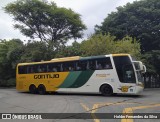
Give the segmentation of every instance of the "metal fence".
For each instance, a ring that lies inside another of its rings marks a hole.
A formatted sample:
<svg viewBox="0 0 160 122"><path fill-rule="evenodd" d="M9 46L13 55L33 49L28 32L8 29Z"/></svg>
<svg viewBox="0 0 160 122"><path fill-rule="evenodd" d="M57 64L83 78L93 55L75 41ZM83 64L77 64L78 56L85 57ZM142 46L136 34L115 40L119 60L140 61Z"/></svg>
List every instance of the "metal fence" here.
<svg viewBox="0 0 160 122"><path fill-rule="evenodd" d="M144 84L145 88L160 88L160 75L156 74L152 74L146 73L146 75L145 73L143 77L144 81Z"/></svg>

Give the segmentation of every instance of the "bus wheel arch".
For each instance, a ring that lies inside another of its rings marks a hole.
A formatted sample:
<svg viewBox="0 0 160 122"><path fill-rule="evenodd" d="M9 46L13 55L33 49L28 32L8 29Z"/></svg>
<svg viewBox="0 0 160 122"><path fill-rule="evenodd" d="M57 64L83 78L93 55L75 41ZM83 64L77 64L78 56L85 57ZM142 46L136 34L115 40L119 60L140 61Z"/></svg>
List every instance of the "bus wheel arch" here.
<svg viewBox="0 0 160 122"><path fill-rule="evenodd" d="M113 89L111 85L107 84L103 84L101 85L99 90L101 94L105 96L109 96L113 95Z"/></svg>
<svg viewBox="0 0 160 122"><path fill-rule="evenodd" d="M41 83L38 87L38 93L42 95L44 95L46 92L46 87L42 84Z"/></svg>
<svg viewBox="0 0 160 122"><path fill-rule="evenodd" d="M33 94L35 94L37 91L37 89L35 85L33 84L32 83L29 87L29 92Z"/></svg>

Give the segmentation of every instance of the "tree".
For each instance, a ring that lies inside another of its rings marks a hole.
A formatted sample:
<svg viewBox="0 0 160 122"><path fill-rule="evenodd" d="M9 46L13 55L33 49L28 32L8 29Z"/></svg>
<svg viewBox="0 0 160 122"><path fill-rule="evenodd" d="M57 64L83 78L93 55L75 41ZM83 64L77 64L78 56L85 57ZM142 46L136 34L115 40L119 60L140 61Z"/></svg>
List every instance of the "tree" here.
<svg viewBox="0 0 160 122"><path fill-rule="evenodd" d="M50 60L52 57L52 52L49 52L46 47L46 43L38 41L29 41L28 43L24 44L23 43L21 40L17 39L12 39L10 40L0 40L0 85L6 86L9 85L15 85L15 81L16 67L18 63L29 62L39 61L44 60Z"/></svg>
<svg viewBox="0 0 160 122"><path fill-rule="evenodd" d="M83 56L98 55L118 53L128 53L137 58L138 60L141 56L140 49L140 43L136 41L136 40L131 37L129 37L127 36L122 39L117 41L115 40L116 38L115 36L111 36L110 34L105 35L99 34L95 35L93 35L90 39L86 40L81 43L81 49L83 53L82 54Z"/></svg>
<svg viewBox="0 0 160 122"><path fill-rule="evenodd" d="M129 3L122 7L118 7L116 12L113 12L106 17L102 23L102 25L96 25L95 29L96 33L102 33L104 34L109 32L117 37L117 39L121 39L127 35L128 35L131 37L136 38L136 40L140 40L142 52L147 52L153 50L159 50L160 48L160 40L159 42L160 34L160 22L159 24L160 18L160 1L158 0L142 0L140 1L136 1L131 4Z"/></svg>
<svg viewBox="0 0 160 122"><path fill-rule="evenodd" d="M146 72L149 72L153 74L153 73L156 74L156 73L160 75L160 64L159 66L160 62L160 50L152 50L152 51L145 53L142 57L143 60L146 66L148 71Z"/></svg>
<svg viewBox="0 0 160 122"><path fill-rule="evenodd" d="M75 41L71 44L73 45L65 46L67 47L60 49L62 50L58 52L55 56L56 57L66 57L77 56L81 56L83 51L81 49L81 43L79 43Z"/></svg>
<svg viewBox="0 0 160 122"><path fill-rule="evenodd" d="M59 48L59 46L63 45L70 39L74 38L74 39L82 37L82 31L86 28L84 24L82 22L80 18L80 15L69 9L57 7L57 5L53 2L49 3L44 1L45 0L16 0L18 1L9 4L4 8L6 13L8 13L13 16L13 19L17 22L14 26L14 28L19 29L23 35L27 36L34 39L34 38L38 38L42 41L44 41L48 44L48 48L55 50Z"/></svg>
<svg viewBox="0 0 160 122"><path fill-rule="evenodd" d="M3 85L13 85L15 84L15 78L16 66L19 61L20 60L23 53L24 52L23 43L21 40L17 39L13 39L8 41L4 40L0 40L0 84ZM12 79L13 77L14 79Z"/></svg>
<svg viewBox="0 0 160 122"><path fill-rule="evenodd" d="M43 60L50 60L52 58L53 54L51 53L53 53L52 49L50 53L47 49L47 48L46 44L44 42L34 41L32 42L28 42L28 43L24 45L24 52L22 56L21 57L20 63L21 62L39 62Z"/></svg>

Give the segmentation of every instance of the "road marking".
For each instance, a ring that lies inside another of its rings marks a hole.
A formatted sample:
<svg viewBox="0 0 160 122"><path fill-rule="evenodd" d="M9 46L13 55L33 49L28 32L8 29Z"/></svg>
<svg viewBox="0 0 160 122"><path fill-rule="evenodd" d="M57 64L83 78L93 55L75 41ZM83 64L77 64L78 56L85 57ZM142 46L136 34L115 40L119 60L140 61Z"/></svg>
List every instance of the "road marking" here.
<svg viewBox="0 0 160 122"><path fill-rule="evenodd" d="M130 113L131 116L133 114L133 112L132 108L126 108L123 110L123 114ZM133 119L121 119L121 122L133 122Z"/></svg>
<svg viewBox="0 0 160 122"><path fill-rule="evenodd" d="M133 110L146 109L147 108L160 107L160 104L149 104L151 105L144 106L140 106L134 107L126 108L123 110L123 114L127 114L128 113L133 114ZM132 119L121 119L121 122L134 122L134 120Z"/></svg>
<svg viewBox="0 0 160 122"><path fill-rule="evenodd" d="M143 106L133 107L132 106L133 110L142 109L148 108L159 107L160 105L160 104L151 104L147 106Z"/></svg>
<svg viewBox="0 0 160 122"><path fill-rule="evenodd" d="M93 107L91 109L84 104L82 103L80 103L83 108L87 111L91 113L92 119L93 117L94 122L100 122L100 118L99 120L94 113L101 107L109 105L115 105L130 104L136 104L133 102L134 103L130 102L132 103L128 103L122 102L124 103L97 103L93 104ZM134 110L143 109L149 108L158 107L160 106L160 104L149 104L151 105L143 106L138 106L134 107L126 108L123 110L123 114L130 113L128 114L133 114L133 112ZM134 120L132 119L121 119L121 122L134 122Z"/></svg>
<svg viewBox="0 0 160 122"><path fill-rule="evenodd" d="M87 111L89 111L89 109L85 104L81 103L80 103L83 108Z"/></svg>
<svg viewBox="0 0 160 122"><path fill-rule="evenodd" d="M100 122L99 118L98 120L94 113L97 111L98 107L97 105L93 105L92 109L89 109L90 108L85 105L86 104L80 103L83 108L87 111L91 113L92 118L93 118L94 122ZM91 110L91 112L89 111Z"/></svg>
<svg viewBox="0 0 160 122"><path fill-rule="evenodd" d="M82 103L80 103L83 108L87 111L91 113L92 119L93 117L94 122L100 122L100 121L96 116L94 113L98 110L99 107L110 105L115 105L128 104L134 104L132 103L99 103L93 104L93 105L92 109L91 109L84 104Z"/></svg>

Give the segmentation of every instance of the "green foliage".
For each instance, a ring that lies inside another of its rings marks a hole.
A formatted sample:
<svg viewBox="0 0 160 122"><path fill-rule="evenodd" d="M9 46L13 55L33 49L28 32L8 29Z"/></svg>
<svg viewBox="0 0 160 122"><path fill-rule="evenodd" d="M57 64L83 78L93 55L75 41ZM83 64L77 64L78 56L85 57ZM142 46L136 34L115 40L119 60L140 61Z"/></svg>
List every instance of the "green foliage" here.
<svg viewBox="0 0 160 122"><path fill-rule="evenodd" d="M99 35L94 35L91 37L89 38L91 39L86 40L85 39L82 43L81 49L82 48L81 50L83 51L83 55L85 56L94 55L100 55L107 54L111 53L114 49L113 50L111 49L116 47L113 47L114 43L115 37L110 35L110 34L102 36L104 35L100 34L97 34Z"/></svg>
<svg viewBox="0 0 160 122"><path fill-rule="evenodd" d="M117 39L121 39L127 35L128 35L131 37L135 38L140 41L141 45L142 52L145 52L153 50L159 50L160 48L160 40L159 42L160 34L160 22L159 24L160 18L160 1L158 0L143 0L139 1L136 1L131 4L129 3L122 7L118 7L116 12L113 12L106 17L100 26L96 25L95 29L96 31L96 33L108 33L108 32L117 37Z"/></svg>
<svg viewBox="0 0 160 122"><path fill-rule="evenodd" d="M21 61L19 62L35 62L43 60L50 60L52 55L49 56L50 52L48 55L48 52L46 44L44 42L34 41L32 42L30 42L25 45L24 46L24 52L22 56L21 57Z"/></svg>
<svg viewBox="0 0 160 122"><path fill-rule="evenodd" d="M46 41L48 48L54 50L59 49L59 46L66 44L66 43L69 39L76 38L80 38L82 35L82 31L86 28L84 24L82 22L80 18L80 15L69 9L57 7L57 5L53 2L49 3L42 0L18 0L14 2L9 4L4 8L6 12L13 16L13 19L18 23L14 25L15 28L20 30L22 34L31 38L38 38L42 41Z"/></svg>
<svg viewBox="0 0 160 122"><path fill-rule="evenodd" d="M142 56L142 58L144 62L147 67L148 72L147 70L147 72L154 73L156 73L160 75L160 50L154 50L152 51L147 53Z"/></svg>
<svg viewBox="0 0 160 122"><path fill-rule="evenodd" d="M5 87L11 87L16 85L16 81L15 80L17 79L13 78L11 78L7 80L1 79L0 82L0 86Z"/></svg>
<svg viewBox="0 0 160 122"><path fill-rule="evenodd" d="M115 42L115 46L116 46L114 54L115 53L128 53L140 60L141 56L140 42L133 38L128 36L124 37L124 38L120 40Z"/></svg>
<svg viewBox="0 0 160 122"><path fill-rule="evenodd" d="M11 78L15 77L15 72L16 66L20 59L22 54L23 54L23 42L18 39L13 39L9 41L4 40L0 40L0 85L1 83L1 82L9 80Z"/></svg>
<svg viewBox="0 0 160 122"><path fill-rule="evenodd" d="M160 14L160 1L158 0L143 0L139 1L136 1L131 4L129 3L122 7L118 7L116 12L113 12L106 17L100 26L96 25L95 27L96 33L101 33L105 34L109 32L111 35L115 35L117 39L121 39L127 35L128 35L133 38L136 38L137 41L138 39L141 45L141 51L143 54L143 58L142 56L143 61L147 67L147 71L151 73L156 73L160 74L160 69L159 64L160 60L159 60L160 42L159 40L160 36L160 22L159 24L160 18L159 20ZM139 51L139 50L140 49L136 50Z"/></svg>
<svg viewBox="0 0 160 122"><path fill-rule="evenodd" d="M106 35L99 34L92 36L90 39L83 41L81 45L81 49L83 53L83 56L100 55L105 54L103 55L107 54L122 53L128 53L135 57L139 59L141 56L140 50L140 46L139 42L132 38L127 36L122 39L118 41L116 41L116 37L114 36L109 35L111 34Z"/></svg>
<svg viewBox="0 0 160 122"><path fill-rule="evenodd" d="M16 67L17 64L23 62L31 62L45 60L49 60L51 59L53 55L50 54L53 52L49 52L46 47L47 47L45 43L43 42L38 42L34 41L32 42L28 42L28 43L24 45L22 41L18 39L13 39L8 41L4 40L0 40L0 85L3 86L11 86L15 85L15 81Z"/></svg>
<svg viewBox="0 0 160 122"><path fill-rule="evenodd" d="M77 56L81 56L82 55L81 44L75 41L76 42L73 42L71 46L67 46L67 47L61 49L55 56L56 57L64 57Z"/></svg>

